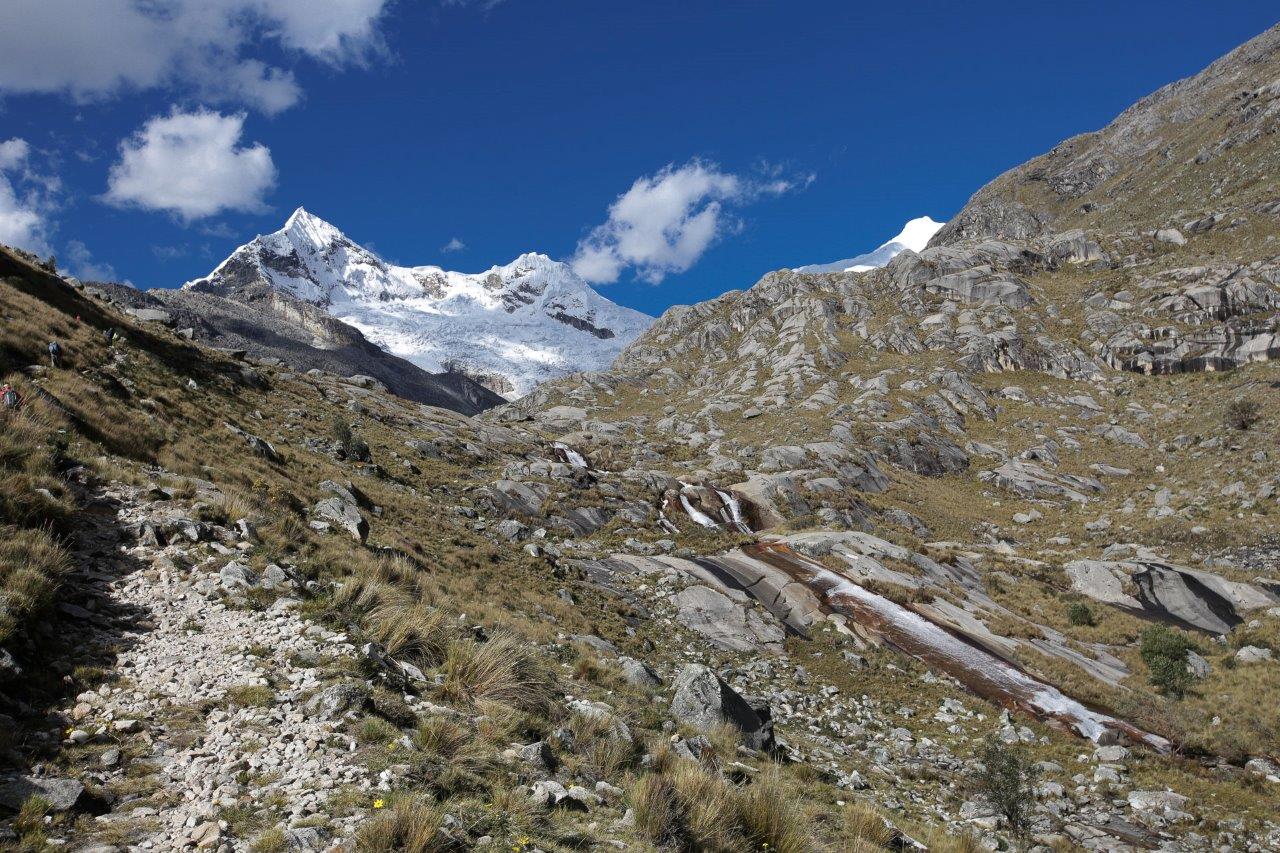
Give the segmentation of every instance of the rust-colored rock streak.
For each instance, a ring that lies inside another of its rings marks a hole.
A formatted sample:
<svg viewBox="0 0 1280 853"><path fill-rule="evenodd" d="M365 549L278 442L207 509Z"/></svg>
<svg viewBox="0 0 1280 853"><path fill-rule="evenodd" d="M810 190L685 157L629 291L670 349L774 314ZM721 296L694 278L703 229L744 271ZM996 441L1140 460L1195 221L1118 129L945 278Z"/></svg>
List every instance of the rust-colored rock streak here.
<svg viewBox="0 0 1280 853"><path fill-rule="evenodd" d="M1027 713L1097 742L1110 733L1119 733L1161 752L1169 752L1173 745L1166 739L1125 722L1089 708L1006 661L967 642L911 610L867 590L839 572L797 554L782 543L768 542L745 546L743 552L786 573L815 592L827 610L844 615L900 651L919 660L932 669L950 675L975 694L1010 709Z"/></svg>

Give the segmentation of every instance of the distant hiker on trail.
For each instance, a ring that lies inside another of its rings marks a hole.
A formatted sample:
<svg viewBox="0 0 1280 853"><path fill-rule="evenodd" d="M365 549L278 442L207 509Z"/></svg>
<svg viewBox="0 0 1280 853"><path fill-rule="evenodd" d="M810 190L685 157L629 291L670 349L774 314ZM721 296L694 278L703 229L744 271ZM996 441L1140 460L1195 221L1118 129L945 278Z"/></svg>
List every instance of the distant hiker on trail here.
<svg viewBox="0 0 1280 853"><path fill-rule="evenodd" d="M60 366L60 360L62 352L62 347L56 340L50 342L47 348L50 360L51 367L56 368Z"/></svg>
<svg viewBox="0 0 1280 853"><path fill-rule="evenodd" d="M117 333L113 326L107 328L104 333L105 339L108 346L112 346Z"/></svg>
<svg viewBox="0 0 1280 853"><path fill-rule="evenodd" d="M5 383L0 389L0 407L7 411L16 411L20 409L22 405L22 398L14 388L9 383Z"/></svg>

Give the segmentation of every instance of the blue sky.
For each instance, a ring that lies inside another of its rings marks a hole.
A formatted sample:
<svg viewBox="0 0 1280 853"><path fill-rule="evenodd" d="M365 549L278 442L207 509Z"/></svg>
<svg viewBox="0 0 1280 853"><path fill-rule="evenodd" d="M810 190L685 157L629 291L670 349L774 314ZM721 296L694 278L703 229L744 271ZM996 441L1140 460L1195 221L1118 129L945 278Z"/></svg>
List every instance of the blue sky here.
<svg viewBox="0 0 1280 853"><path fill-rule="evenodd" d="M769 269L834 260L874 248L915 215L946 219L985 181L1075 133L1099 127L1140 96L1192 72L1278 21L1274 2L1081 2L1070 5L1013 3L679 2L612 3L595 0L422 0L160 0L166 16L151 19L128 0L7 0L0 9L0 233L50 251L78 274L111 273L142 287L174 286L207 272L241 242L278 226L300 204L393 261L475 271L531 250L576 261L609 298L651 313L750 285Z"/></svg>

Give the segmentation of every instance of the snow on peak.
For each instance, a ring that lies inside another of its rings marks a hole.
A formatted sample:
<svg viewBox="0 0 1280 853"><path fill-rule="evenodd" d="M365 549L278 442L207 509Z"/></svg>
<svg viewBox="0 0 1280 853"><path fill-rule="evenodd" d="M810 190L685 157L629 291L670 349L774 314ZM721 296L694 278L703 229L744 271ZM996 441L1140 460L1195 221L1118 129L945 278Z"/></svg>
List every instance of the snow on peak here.
<svg viewBox="0 0 1280 853"><path fill-rule="evenodd" d="M527 393L535 384L572 372L603 369L653 321L648 315L617 305L596 292L567 265L540 253L524 253L509 263L471 274L445 270L438 266L400 267L388 263L344 235L340 230L299 206L278 232L258 237L241 247L205 278L187 283L184 287L231 294L235 289L261 282L326 309L330 314L360 330L371 341L429 371L462 370L512 399Z"/></svg>
<svg viewBox="0 0 1280 853"><path fill-rule="evenodd" d="M946 223L934 221L928 215L909 220L904 226L901 232L887 243L896 243L914 252L921 252L927 246L929 241Z"/></svg>
<svg viewBox="0 0 1280 853"><path fill-rule="evenodd" d="M927 246L929 241L945 223L936 221L927 215L908 221L897 236L882 244L875 250L859 256L825 264L814 264L796 268L795 272L810 273L859 272L884 266L904 250L920 252Z"/></svg>

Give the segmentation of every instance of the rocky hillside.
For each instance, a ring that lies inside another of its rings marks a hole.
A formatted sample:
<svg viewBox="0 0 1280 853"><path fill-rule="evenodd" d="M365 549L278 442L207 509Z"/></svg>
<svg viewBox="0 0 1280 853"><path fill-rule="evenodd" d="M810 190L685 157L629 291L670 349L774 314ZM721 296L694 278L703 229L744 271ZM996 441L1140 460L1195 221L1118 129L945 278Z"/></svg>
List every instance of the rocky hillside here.
<svg viewBox="0 0 1280 853"><path fill-rule="evenodd" d="M248 303L260 301L267 290L316 306L357 329L382 348L431 372L465 373L495 391L513 399L529 391L536 383L577 371L603 368L652 321L647 315L615 304L598 294L566 265L536 253L524 254L511 263L476 274L453 273L434 266L404 267L392 266L348 238L335 227L299 207L279 232L258 237L239 249L207 277L188 283L183 290Z"/></svg>
<svg viewBox="0 0 1280 853"><path fill-rule="evenodd" d="M1005 173L980 190L932 241L937 246L984 238L1026 240L1078 228L1109 232L1158 229L1174 225L1186 231L1225 226L1249 212L1275 205L1276 137L1280 124L1280 29L1278 25L1223 57L1197 75L1168 85L1128 108L1107 127L1066 140L1051 151Z"/></svg>

